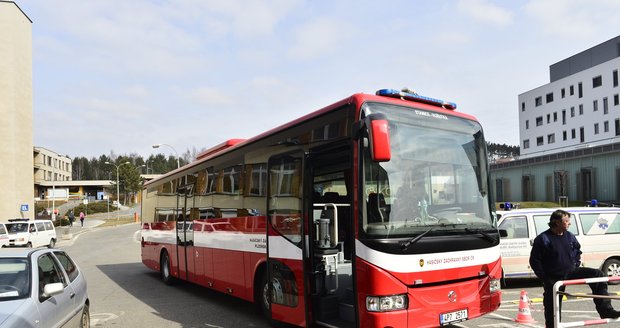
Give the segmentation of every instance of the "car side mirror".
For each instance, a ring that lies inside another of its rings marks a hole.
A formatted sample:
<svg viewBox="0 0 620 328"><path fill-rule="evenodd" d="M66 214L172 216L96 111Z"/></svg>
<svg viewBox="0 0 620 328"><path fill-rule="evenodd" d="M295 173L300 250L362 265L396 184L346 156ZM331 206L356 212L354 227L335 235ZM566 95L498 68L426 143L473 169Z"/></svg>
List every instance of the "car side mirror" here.
<svg viewBox="0 0 620 328"><path fill-rule="evenodd" d="M62 293L64 291L64 287L63 283L51 283L45 285L43 291L43 296L46 298Z"/></svg>

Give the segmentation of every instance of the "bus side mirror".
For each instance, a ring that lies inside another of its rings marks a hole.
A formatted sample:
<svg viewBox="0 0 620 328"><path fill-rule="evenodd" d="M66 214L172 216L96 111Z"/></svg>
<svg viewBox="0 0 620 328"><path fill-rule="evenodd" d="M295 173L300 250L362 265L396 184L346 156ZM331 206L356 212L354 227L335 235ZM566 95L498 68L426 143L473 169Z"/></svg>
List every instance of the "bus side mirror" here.
<svg viewBox="0 0 620 328"><path fill-rule="evenodd" d="M366 124L368 131L372 161L381 162L385 162L391 160L391 154L389 130L389 123L385 115L378 113L374 114L371 114L366 117Z"/></svg>

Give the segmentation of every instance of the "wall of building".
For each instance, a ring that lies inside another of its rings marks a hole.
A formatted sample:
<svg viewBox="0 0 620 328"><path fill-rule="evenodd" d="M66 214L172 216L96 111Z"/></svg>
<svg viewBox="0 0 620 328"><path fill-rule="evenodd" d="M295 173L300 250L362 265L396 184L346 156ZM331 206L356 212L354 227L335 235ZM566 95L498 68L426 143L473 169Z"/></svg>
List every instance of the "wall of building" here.
<svg viewBox="0 0 620 328"><path fill-rule="evenodd" d="M0 221L5 221L9 218L21 217L34 218L33 177L33 144L32 121L33 116L32 87L32 23L14 2L0 1L0 53L3 57L0 61L0 144L0 161L3 165L0 176ZM22 205L28 205L28 211L22 212Z"/></svg>
<svg viewBox="0 0 620 328"><path fill-rule="evenodd" d="M519 123L521 154L521 158L543 155L582 147L613 143L620 141L618 126L618 120L620 116L620 87L618 83L620 67L620 56L616 58L566 77L519 95ZM600 77L601 85L597 87L593 86L594 80ZM579 87L580 83L583 95L579 98ZM554 99L550 102L546 101L549 94ZM574 91L571 95L571 86ZM542 143L538 142L541 137Z"/></svg>

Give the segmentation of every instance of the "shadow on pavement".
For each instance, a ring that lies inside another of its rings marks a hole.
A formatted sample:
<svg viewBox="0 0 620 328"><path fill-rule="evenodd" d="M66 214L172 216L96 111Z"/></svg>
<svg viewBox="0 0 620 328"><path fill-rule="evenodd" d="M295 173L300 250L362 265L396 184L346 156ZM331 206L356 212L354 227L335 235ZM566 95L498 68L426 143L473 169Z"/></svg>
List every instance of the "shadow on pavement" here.
<svg viewBox="0 0 620 328"><path fill-rule="evenodd" d="M97 265L99 269L115 283L134 297L153 309L153 314L165 319L179 323L184 327L210 326L229 327L271 327L256 311L252 303L200 286L181 281L177 281L171 286L166 285L162 282L158 273L147 268L141 263L123 263L121 264Z"/></svg>

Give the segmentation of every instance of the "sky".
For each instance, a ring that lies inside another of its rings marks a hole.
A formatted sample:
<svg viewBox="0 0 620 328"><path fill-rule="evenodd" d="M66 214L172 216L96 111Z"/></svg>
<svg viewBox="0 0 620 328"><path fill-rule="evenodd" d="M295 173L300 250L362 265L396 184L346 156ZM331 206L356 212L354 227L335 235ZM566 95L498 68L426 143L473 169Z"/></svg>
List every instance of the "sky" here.
<svg viewBox="0 0 620 328"><path fill-rule="evenodd" d="M550 65L620 35L620 0L552 0L510 1L467 0L437 1L392 0L382 1L356 0L58 0L15 0L32 22L34 145L71 157L98 157L103 154L146 156L159 153L172 155L209 148L228 139L249 138L359 92L372 94L383 88L399 89L406 87L424 95L457 103L458 110L476 116L482 125L488 142L518 146L518 95L548 83ZM158 143L169 145L155 150L151 146Z"/></svg>

